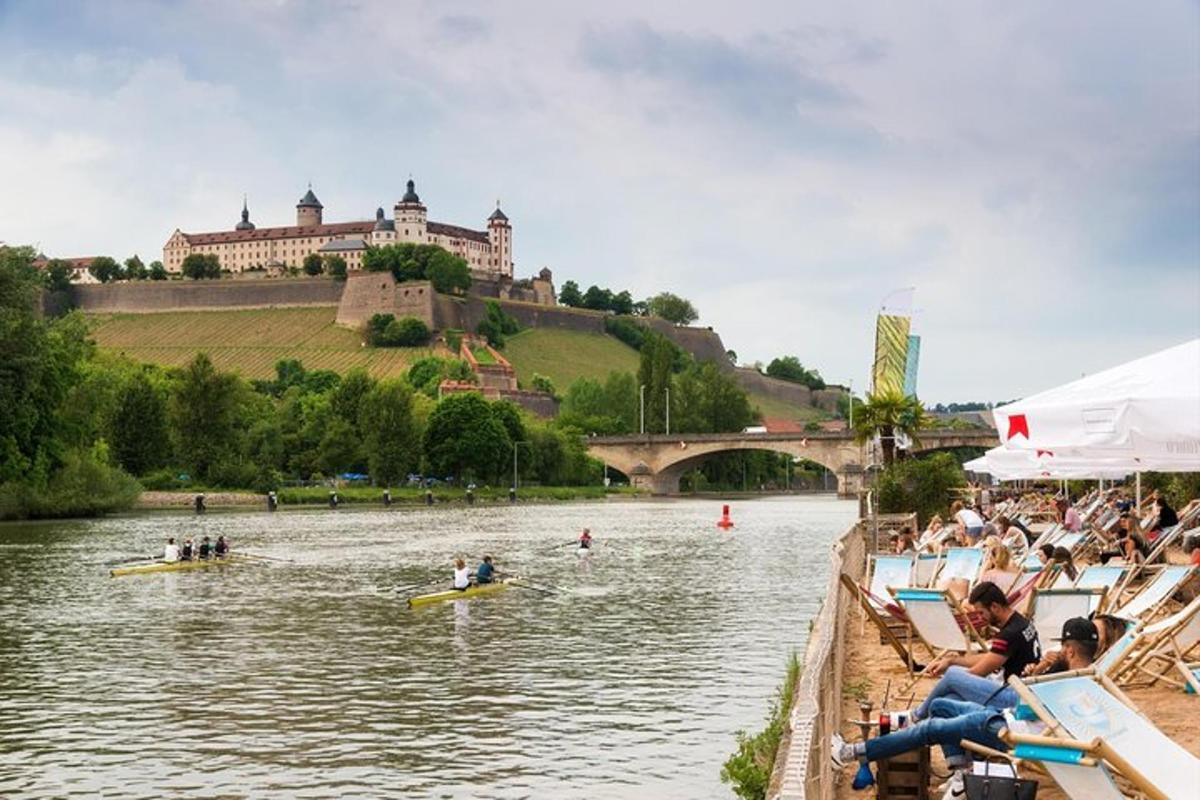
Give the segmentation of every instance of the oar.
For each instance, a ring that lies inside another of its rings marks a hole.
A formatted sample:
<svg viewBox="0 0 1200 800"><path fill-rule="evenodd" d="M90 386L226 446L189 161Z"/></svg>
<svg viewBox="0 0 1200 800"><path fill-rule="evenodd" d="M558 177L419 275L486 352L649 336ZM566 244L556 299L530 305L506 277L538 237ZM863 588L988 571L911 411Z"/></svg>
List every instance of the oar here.
<svg viewBox="0 0 1200 800"><path fill-rule="evenodd" d="M230 552L226 557L234 556L278 562L287 563L295 563L294 559L287 559L243 552L237 553Z"/></svg>
<svg viewBox="0 0 1200 800"><path fill-rule="evenodd" d="M136 556L115 560L111 560L103 563L107 566L111 566L129 563L139 561L151 561L158 560L157 556L149 555L151 556Z"/></svg>
<svg viewBox="0 0 1200 800"><path fill-rule="evenodd" d="M514 587L533 591L544 594L551 595L558 594L558 590L549 589L529 584L521 580L516 581L510 581L507 585Z"/></svg>
<svg viewBox="0 0 1200 800"><path fill-rule="evenodd" d="M427 588L431 588L447 582L443 580L438 580L436 581L432 581L422 584L408 584L395 587L395 592L411 592Z"/></svg>

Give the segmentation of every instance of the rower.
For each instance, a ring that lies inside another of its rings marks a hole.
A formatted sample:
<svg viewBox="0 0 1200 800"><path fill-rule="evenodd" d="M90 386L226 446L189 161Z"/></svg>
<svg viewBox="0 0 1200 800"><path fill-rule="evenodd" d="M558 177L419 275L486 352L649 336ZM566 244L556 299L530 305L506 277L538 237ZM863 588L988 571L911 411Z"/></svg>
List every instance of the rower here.
<svg viewBox="0 0 1200 800"><path fill-rule="evenodd" d="M163 561L169 563L173 563L179 561L180 557L179 547L175 544L175 539L172 537L168 539L164 548Z"/></svg>
<svg viewBox="0 0 1200 800"><path fill-rule="evenodd" d="M229 552L229 545L224 536L220 535L217 540L214 547L214 553L217 558L223 558L227 556Z"/></svg>
<svg viewBox="0 0 1200 800"><path fill-rule="evenodd" d="M476 569L475 575L477 584L492 584L495 580L495 570L492 557L489 555L485 555L481 563Z"/></svg>
<svg viewBox="0 0 1200 800"><path fill-rule="evenodd" d="M209 560L212 556L212 547L209 536L204 536L198 550L198 559Z"/></svg>
<svg viewBox="0 0 1200 800"><path fill-rule="evenodd" d="M194 548L193 547L192 539L189 538L184 541L180 554L180 560L185 561L189 561L193 559Z"/></svg>
<svg viewBox="0 0 1200 800"><path fill-rule="evenodd" d="M589 528L584 528L582 533L579 538L579 547L585 549L590 549L592 544L592 538Z"/></svg>
<svg viewBox="0 0 1200 800"><path fill-rule="evenodd" d="M470 574L465 562L462 558L457 558L455 562L455 567L453 575L453 589L460 591L464 591L470 587Z"/></svg>

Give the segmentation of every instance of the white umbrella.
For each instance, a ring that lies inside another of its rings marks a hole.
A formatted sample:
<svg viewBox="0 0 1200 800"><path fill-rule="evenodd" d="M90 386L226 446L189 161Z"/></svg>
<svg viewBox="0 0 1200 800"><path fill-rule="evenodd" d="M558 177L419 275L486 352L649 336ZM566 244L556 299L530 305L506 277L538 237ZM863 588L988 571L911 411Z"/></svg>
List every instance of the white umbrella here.
<svg viewBox="0 0 1200 800"><path fill-rule="evenodd" d="M1122 479L1139 468L1134 462L1117 459L1107 459L1060 457L1049 451L1014 450L998 447L990 450L983 456L965 464L963 468L975 472L987 473L1002 480L1056 478L1079 479Z"/></svg>
<svg viewBox="0 0 1200 800"><path fill-rule="evenodd" d="M1109 459L1134 465L1130 471L1151 469L1166 471L1200 471L1200 339L1193 340L995 409L995 422L1004 448L1028 451L1049 451L1086 460Z"/></svg>

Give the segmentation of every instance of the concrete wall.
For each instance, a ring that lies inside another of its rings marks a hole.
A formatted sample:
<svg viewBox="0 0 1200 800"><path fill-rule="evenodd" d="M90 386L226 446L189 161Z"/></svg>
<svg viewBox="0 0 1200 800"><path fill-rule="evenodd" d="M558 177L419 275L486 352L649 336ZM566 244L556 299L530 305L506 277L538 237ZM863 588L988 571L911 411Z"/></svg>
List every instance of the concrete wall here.
<svg viewBox="0 0 1200 800"><path fill-rule="evenodd" d="M72 286L71 293L75 307L89 313L147 313L186 310L214 310L234 308L329 306L339 304L344 283L325 278L286 279L191 281L154 281Z"/></svg>

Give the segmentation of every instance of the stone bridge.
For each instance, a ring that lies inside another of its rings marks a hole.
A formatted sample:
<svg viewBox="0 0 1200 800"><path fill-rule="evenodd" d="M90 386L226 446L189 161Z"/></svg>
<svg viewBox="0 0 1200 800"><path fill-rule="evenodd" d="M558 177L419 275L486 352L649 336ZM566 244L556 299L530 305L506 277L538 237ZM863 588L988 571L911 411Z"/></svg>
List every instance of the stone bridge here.
<svg viewBox="0 0 1200 800"><path fill-rule="evenodd" d="M743 433L609 436L586 438L588 454L628 476L632 485L648 489L655 494L678 494L680 478L685 472L697 468L709 457L718 453L751 450L763 450L782 453L821 464L837 475L839 496L855 497L864 484L864 468L867 462L866 446L857 444L849 433L814 432L810 433ZM928 430L920 434L920 444L912 449L917 452L963 447L995 447L999 442L995 430Z"/></svg>

